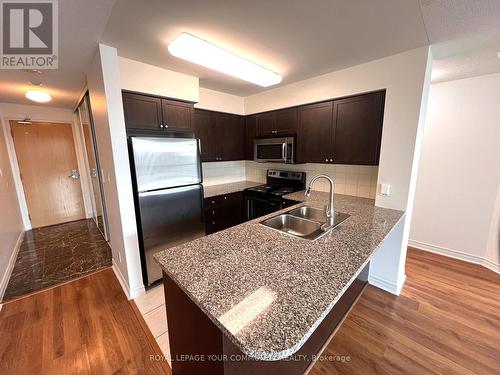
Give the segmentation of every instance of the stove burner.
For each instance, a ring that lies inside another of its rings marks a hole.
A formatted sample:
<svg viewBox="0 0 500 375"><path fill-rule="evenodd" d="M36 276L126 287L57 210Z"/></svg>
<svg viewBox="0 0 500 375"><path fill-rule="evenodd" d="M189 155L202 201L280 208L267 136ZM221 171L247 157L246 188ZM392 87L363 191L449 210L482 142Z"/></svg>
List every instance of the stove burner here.
<svg viewBox="0 0 500 375"><path fill-rule="evenodd" d="M267 193L274 188L275 188L274 186L265 184L266 185L260 185L246 189L252 191Z"/></svg>
<svg viewBox="0 0 500 375"><path fill-rule="evenodd" d="M304 189L306 180L304 172L274 170L269 169L267 173L266 183L261 185L245 189L246 205L246 219L253 219L281 209L282 207L282 197L287 194Z"/></svg>
<svg viewBox="0 0 500 375"><path fill-rule="evenodd" d="M271 193L271 194L279 196L287 194L294 192L294 189L289 187L284 187L272 192Z"/></svg>

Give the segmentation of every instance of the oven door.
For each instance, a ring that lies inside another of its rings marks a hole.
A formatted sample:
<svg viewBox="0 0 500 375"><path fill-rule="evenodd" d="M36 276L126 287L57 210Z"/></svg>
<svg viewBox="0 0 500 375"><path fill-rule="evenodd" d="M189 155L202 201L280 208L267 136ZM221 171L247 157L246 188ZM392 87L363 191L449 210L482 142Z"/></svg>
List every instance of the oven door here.
<svg viewBox="0 0 500 375"><path fill-rule="evenodd" d="M281 199L275 199L261 198L250 196L246 196L245 200L246 206L246 220L251 220L268 214L282 209L282 203Z"/></svg>
<svg viewBox="0 0 500 375"><path fill-rule="evenodd" d="M259 162L269 162L294 163L294 137L286 137L284 138L279 138L257 139L254 140L254 161Z"/></svg>

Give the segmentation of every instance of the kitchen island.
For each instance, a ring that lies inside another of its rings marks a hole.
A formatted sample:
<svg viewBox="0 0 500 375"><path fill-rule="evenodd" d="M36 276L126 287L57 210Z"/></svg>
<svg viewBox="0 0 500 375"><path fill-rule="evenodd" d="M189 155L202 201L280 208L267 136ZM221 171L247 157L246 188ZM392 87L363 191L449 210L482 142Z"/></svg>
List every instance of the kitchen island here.
<svg viewBox="0 0 500 375"><path fill-rule="evenodd" d="M403 218L405 212L375 207L373 200L343 195L335 195L335 210L351 216L328 233L315 241L309 241L291 236L261 225L261 221L292 209L292 207L158 253L155 257L163 269L173 373L179 373L303 373L312 364L313 356L320 353L357 298L366 283L370 258L395 225ZM307 200L308 205L322 207L328 200L328 193L313 192ZM295 192L284 198L304 201L304 192Z"/></svg>

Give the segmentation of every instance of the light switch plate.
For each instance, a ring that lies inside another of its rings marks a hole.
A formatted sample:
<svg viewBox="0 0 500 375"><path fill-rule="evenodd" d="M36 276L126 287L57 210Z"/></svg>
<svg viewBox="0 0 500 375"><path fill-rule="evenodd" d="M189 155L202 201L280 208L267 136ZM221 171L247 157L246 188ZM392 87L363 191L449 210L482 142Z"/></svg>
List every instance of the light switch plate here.
<svg viewBox="0 0 500 375"><path fill-rule="evenodd" d="M378 193L382 196L390 196L391 185L386 183L381 183L380 186L380 193Z"/></svg>

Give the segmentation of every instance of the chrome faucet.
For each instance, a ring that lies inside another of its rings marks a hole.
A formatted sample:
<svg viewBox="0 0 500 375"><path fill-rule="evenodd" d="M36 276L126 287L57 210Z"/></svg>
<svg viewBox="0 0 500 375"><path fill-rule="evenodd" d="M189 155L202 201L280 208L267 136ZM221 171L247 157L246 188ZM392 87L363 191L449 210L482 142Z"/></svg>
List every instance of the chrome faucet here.
<svg viewBox="0 0 500 375"><path fill-rule="evenodd" d="M326 230L334 226L335 215L334 208L334 182L332 178L324 174L314 176L311 180L305 193L306 196L309 197L311 193L312 186L317 179L324 178L329 182L330 190L330 197L328 206L326 206L326 213L327 221L322 227L323 230Z"/></svg>

